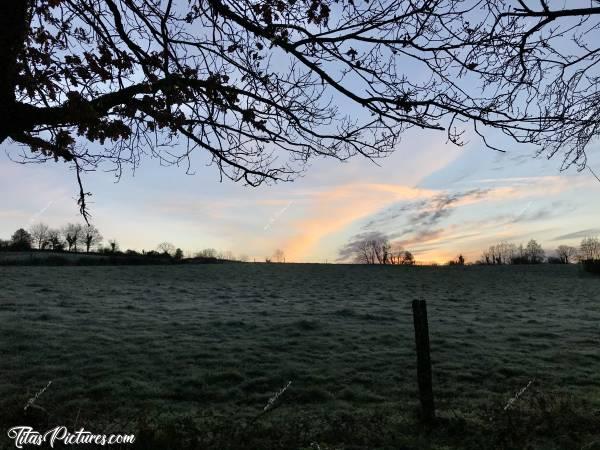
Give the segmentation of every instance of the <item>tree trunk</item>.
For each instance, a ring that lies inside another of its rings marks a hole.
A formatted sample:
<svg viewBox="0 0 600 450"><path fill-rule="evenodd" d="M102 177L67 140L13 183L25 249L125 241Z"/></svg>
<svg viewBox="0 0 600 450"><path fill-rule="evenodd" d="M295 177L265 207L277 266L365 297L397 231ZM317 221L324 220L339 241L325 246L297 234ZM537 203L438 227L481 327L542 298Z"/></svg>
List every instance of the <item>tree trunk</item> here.
<svg viewBox="0 0 600 450"><path fill-rule="evenodd" d="M13 133L19 131L19 114L15 114L16 106L15 88L18 72L17 59L23 48L28 29L30 0L17 0L13 1L0 1L0 126L0 144Z"/></svg>

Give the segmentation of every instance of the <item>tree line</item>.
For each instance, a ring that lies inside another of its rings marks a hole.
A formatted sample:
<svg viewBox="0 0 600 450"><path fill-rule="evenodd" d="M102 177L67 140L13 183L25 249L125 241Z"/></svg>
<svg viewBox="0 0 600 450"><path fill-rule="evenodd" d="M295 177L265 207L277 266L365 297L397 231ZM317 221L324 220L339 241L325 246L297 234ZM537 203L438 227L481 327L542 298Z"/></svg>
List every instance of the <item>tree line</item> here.
<svg viewBox="0 0 600 450"><path fill-rule="evenodd" d="M70 223L62 227L53 228L43 223L37 223L27 229L20 228L14 232L9 240L0 239L0 251L26 251L33 250L59 252L81 252L90 253L94 252L113 255L140 256L146 256L150 257L157 256L169 257L176 261L184 259L184 251L169 242L163 242L158 245L155 250L144 250L140 252L128 249L122 252L116 239L108 240L104 246L104 239L98 228L91 224L87 225ZM247 262L250 258L244 254L237 256L231 251L219 251L213 248L206 248L193 254L192 259L207 261L232 261ZM285 258L282 250L276 250L274 258L276 262L284 262Z"/></svg>
<svg viewBox="0 0 600 450"><path fill-rule="evenodd" d="M554 250L553 254L547 255L543 247L534 239L529 240L525 245L503 242L493 245L483 252L479 260L474 264L493 265L518 264L538 264L542 263L561 264L568 264L576 262L588 263L600 261L600 240L595 237L588 237L583 239L578 247L566 245L560 245ZM379 234L374 234L362 237L348 244L347 248L353 256L354 262L361 264L368 264L413 265L417 263L412 252L404 249L399 242L390 242L387 237ZM448 261L446 265L466 265L466 258L460 253L455 259Z"/></svg>
<svg viewBox="0 0 600 450"><path fill-rule="evenodd" d="M581 262L600 261L600 240L595 237L587 237L582 240L578 248L573 246L565 245L559 245L554 251L554 255L546 256L546 252L542 247L535 239L531 239L525 246L523 244L517 245L513 243L503 242L493 245L483 252L481 258L476 262L480 264L496 265L509 264L537 264L545 262L549 263L566 264L577 262Z"/></svg>
<svg viewBox="0 0 600 450"><path fill-rule="evenodd" d="M60 228L52 228L43 223L38 223L31 226L28 230L21 228L15 231L9 240L4 240L0 239L0 249L18 251L36 249L41 250L64 251L71 251L78 252L84 250L87 254L94 250L99 250L103 239L102 235L94 225L88 224L84 225L70 223ZM109 241L109 248L114 252L117 246L116 241Z"/></svg>
<svg viewBox="0 0 600 450"><path fill-rule="evenodd" d="M94 252L106 254L139 255L148 256L167 255L179 259L183 258L183 251L168 243L163 243L158 246L156 251L152 251L139 253L133 250L121 251L118 243L115 239L111 239L106 242L107 245L103 246L104 239L98 228L91 224L69 223L63 227L53 228L41 222L31 226L27 229L20 228L14 232L9 240L0 239L0 250L9 251L25 251L32 250L60 252L90 253Z"/></svg>

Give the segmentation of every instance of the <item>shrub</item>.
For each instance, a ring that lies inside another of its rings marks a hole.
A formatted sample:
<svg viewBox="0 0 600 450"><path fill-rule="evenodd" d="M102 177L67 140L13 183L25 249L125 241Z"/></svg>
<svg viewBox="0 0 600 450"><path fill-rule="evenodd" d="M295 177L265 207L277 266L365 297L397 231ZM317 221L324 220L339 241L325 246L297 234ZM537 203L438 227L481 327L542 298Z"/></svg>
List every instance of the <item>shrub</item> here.
<svg viewBox="0 0 600 450"><path fill-rule="evenodd" d="M585 271L591 273L596 274L600 274L600 260L586 260L581 262Z"/></svg>

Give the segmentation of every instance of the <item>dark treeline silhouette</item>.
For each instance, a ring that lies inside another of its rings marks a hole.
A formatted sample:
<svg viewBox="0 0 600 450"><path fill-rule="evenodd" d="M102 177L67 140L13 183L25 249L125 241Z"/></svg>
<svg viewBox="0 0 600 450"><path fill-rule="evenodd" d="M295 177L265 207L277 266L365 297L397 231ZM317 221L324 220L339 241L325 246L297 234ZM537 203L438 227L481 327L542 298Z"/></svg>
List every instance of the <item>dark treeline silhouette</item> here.
<svg viewBox="0 0 600 450"><path fill-rule="evenodd" d="M48 250L59 252L65 251L74 252L84 251L88 254L94 250L105 251L101 247L103 238L99 231L94 225L88 224L84 225L70 223L59 229L54 229L43 223L38 223L33 225L27 230L20 228L11 236L10 240L6 241L0 239L0 250L29 250L36 249L41 251ZM113 247L108 248L114 251Z"/></svg>
<svg viewBox="0 0 600 450"><path fill-rule="evenodd" d="M518 246L513 243L503 242L490 246L487 250L483 252L482 256L479 262L483 264L499 265L504 264L535 264L544 262L545 258L545 252L541 246L536 240L532 239L524 246L521 244Z"/></svg>
<svg viewBox="0 0 600 450"><path fill-rule="evenodd" d="M579 251L578 258L582 263L585 270L592 273L600 274L600 240L595 237L588 237L582 240Z"/></svg>
<svg viewBox="0 0 600 450"><path fill-rule="evenodd" d="M106 246L102 246L103 238L98 229L92 225L74 224L70 223L61 228L55 229L43 223L37 223L26 229L20 228L14 232L9 240L0 239L0 252L17 252L30 254L30 258L0 259L1 265L24 264L73 265L102 264L144 264L167 263L208 263L229 262L234 261L245 262L249 259L244 254L237 259L231 251L221 252L211 248L202 250L193 256L185 259L183 250L168 242L164 242L158 245L156 250L143 250L139 251L128 249L122 252L116 239L109 240Z"/></svg>
<svg viewBox="0 0 600 450"><path fill-rule="evenodd" d="M543 263L558 264L569 264L578 262L584 265L586 270L600 272L600 240L595 237L587 237L582 240L578 248L573 246L563 245L558 246L551 255L546 256L546 252L536 240L532 239L524 246L521 244L517 246L513 243L503 242L491 246L483 252L478 264L496 265L513 264L539 264Z"/></svg>

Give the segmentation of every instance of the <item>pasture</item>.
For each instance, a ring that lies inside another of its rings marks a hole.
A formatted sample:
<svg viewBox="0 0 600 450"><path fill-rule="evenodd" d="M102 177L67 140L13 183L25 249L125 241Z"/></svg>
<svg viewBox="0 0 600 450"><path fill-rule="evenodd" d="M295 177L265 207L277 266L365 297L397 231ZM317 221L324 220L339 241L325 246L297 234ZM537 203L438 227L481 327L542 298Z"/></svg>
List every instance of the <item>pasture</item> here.
<svg viewBox="0 0 600 450"><path fill-rule="evenodd" d="M87 267L0 267L0 424L5 429L30 420L43 429L47 424L80 425L96 431L113 426L120 432L136 431L145 448L182 448L225 447L222 434L249 433L243 439L248 448L477 448L489 438L496 448L581 448L600 440L600 278L583 274L577 266L434 267L268 264ZM427 299L436 405L442 423L437 429L425 430L418 424L415 344L410 303L415 299ZM25 403L51 381L35 403L41 407L23 412ZM291 380L291 385L278 397L271 411L262 412L271 397ZM531 380L535 380L507 412L503 406ZM528 424L537 428L503 439L503 433L515 433ZM11 448L3 430L0 445Z"/></svg>

